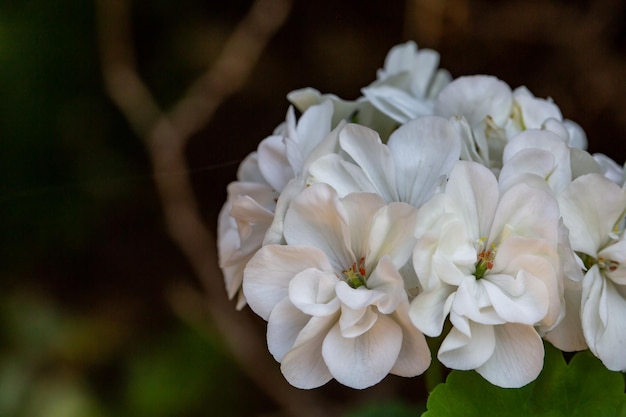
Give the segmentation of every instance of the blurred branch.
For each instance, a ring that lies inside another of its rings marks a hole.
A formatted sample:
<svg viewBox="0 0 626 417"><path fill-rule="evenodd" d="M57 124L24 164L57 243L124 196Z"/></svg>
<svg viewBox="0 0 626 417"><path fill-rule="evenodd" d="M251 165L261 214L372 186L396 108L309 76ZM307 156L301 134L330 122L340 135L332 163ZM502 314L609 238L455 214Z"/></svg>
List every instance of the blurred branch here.
<svg viewBox="0 0 626 417"><path fill-rule="evenodd" d="M190 136L207 124L220 104L242 86L269 40L287 18L291 7L290 0L256 0L248 13L233 31L213 65L194 83L168 113L162 110L139 75L136 66L131 25L130 0L97 0L102 67L106 88L111 98L119 108L139 137L143 139L148 150L156 173L155 181L162 204L169 234L186 256L204 286L206 294L197 298L187 296L183 299L196 304L184 312L198 315L197 304L202 301L236 359L254 382L282 407L286 414L311 417L332 414L328 407L314 392L300 391L288 385L280 373L277 365L268 353L262 333L251 315L236 311L233 304L227 300L222 277L217 261L216 240L201 218L189 178L185 175L164 175L160 174L187 172L185 150ZM179 302L174 307L181 313L181 306Z"/></svg>

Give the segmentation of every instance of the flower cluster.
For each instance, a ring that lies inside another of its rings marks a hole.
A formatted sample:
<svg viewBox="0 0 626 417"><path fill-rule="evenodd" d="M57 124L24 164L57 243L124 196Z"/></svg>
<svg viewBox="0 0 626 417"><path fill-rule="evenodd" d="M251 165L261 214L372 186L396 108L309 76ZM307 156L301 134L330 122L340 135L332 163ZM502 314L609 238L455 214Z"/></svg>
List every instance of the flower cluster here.
<svg viewBox="0 0 626 417"><path fill-rule="evenodd" d="M427 370L432 359L425 337L439 337L438 360L448 368L475 371L500 387L520 387L536 379L544 363L544 339L564 351L590 350L611 370L626 371L626 240L625 233L626 197L624 169L608 157L586 152L586 135L577 124L564 118L553 101L536 97L525 87L513 89L496 77L481 75L453 78L439 66L439 54L410 42L392 48L376 78L357 100L349 101L308 88L292 92L286 120L243 161L219 217L219 258L229 296L267 320L267 344L288 382L299 388L315 388L333 379L353 388L366 388L379 382L389 373L410 378Z"/></svg>

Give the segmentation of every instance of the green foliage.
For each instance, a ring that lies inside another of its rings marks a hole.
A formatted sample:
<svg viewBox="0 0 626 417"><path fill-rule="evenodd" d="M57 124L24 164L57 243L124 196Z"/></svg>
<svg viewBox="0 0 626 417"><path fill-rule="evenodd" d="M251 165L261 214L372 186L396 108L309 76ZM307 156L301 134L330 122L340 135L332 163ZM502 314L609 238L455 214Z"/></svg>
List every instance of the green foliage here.
<svg viewBox="0 0 626 417"><path fill-rule="evenodd" d="M431 394L427 403L428 411L421 417L483 417L498 416L519 417L523 416L546 417L626 417L626 394L624 394L624 380L621 374L607 370L600 361L588 351L577 353L568 365L560 351L546 343L546 355L544 368L537 380L519 389L504 389L490 384L474 371L452 371L444 384L440 384Z"/></svg>

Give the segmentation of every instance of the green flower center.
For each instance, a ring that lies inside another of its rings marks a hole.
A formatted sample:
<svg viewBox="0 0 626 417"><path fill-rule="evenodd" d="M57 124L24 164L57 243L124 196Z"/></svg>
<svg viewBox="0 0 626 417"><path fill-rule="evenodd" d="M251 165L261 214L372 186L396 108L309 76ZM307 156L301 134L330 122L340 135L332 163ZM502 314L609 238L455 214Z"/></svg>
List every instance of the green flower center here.
<svg viewBox="0 0 626 417"><path fill-rule="evenodd" d="M350 268L342 271L342 274L346 282L354 289L358 288L362 286L366 286L366 279L365 258L361 257L358 262L354 262Z"/></svg>

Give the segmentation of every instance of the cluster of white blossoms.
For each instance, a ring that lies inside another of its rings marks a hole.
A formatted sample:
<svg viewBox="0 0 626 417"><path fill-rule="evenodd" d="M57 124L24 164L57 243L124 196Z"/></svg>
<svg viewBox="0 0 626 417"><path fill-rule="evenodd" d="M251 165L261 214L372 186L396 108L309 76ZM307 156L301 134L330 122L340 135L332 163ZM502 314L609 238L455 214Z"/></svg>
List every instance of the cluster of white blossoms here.
<svg viewBox="0 0 626 417"><path fill-rule="evenodd" d="M308 88L290 93L288 97L301 116L290 106L285 121L242 162L219 218L218 236L219 258L229 296L238 298L238 309L247 305L267 322L267 345L289 383L300 388L315 388L333 379L353 388L366 388L379 382L388 374L410 377L423 373L432 361L425 337L439 337L437 358L446 368L476 371L495 386L520 387L536 379L544 364L544 339L564 351L590 350L611 370L626 371L626 239L624 235L626 200L624 168L604 155L587 153L585 132L575 123L565 119L553 101L534 97L524 86L513 90L496 77L480 75L453 79L446 70L438 69L439 55L409 42L391 49L374 83L362 89L363 96L352 102Z"/></svg>

